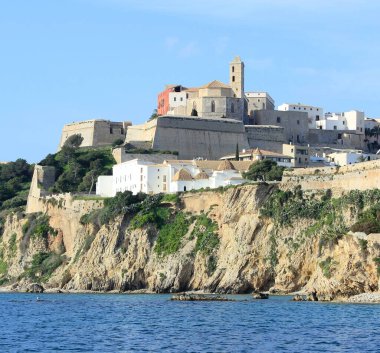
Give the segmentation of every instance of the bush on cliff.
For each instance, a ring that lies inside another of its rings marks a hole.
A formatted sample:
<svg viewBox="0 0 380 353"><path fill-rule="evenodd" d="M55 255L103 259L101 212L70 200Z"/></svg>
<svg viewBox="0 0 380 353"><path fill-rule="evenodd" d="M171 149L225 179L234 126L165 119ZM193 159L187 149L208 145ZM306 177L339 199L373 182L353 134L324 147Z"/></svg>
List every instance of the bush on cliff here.
<svg viewBox="0 0 380 353"><path fill-rule="evenodd" d="M97 177L100 175L110 175L112 172L112 166L116 163L114 159L110 148L97 148L81 149L68 146L64 146L61 151L55 154L49 154L38 164L45 166L54 166L56 170L56 181L51 191L56 192L79 192L77 191L89 192L93 191Z"/></svg>
<svg viewBox="0 0 380 353"><path fill-rule="evenodd" d="M277 165L277 163L269 159L265 159L252 164L247 172L242 175L246 179L257 181L281 181L283 173L285 168Z"/></svg>
<svg viewBox="0 0 380 353"><path fill-rule="evenodd" d="M18 159L14 162L10 162L6 164L0 164L0 210L10 209L26 205L27 196L33 172L33 165L28 164L24 159Z"/></svg>

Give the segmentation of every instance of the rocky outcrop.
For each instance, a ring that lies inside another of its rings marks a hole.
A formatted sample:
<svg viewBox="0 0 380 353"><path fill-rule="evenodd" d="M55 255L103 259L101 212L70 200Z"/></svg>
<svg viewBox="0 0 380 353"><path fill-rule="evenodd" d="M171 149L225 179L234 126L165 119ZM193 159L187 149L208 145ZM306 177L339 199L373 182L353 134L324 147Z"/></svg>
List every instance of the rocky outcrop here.
<svg viewBox="0 0 380 353"><path fill-rule="evenodd" d="M260 217L260 209L277 186L262 184L258 185L245 185L228 189L223 192L213 191L182 195L180 205L174 206L175 210L186 214L191 223L176 252L160 256L155 249L158 233L157 227L151 224L138 229L132 229L130 215L120 216L102 227L92 224L82 225L79 220L83 214L88 212L89 207L73 207L73 202L46 205L45 213L50 217L49 224L51 228L42 238L25 232L25 225L32 217L19 214L8 217L0 245L2 252L2 261L7 268L2 275L3 280L15 281L26 280L33 273L34 282L38 278L45 288L60 288L64 290L125 291L145 289L154 292L170 292L199 291L221 293L242 293L264 291L275 293L288 293L303 289L320 300L329 300L379 290L378 264L375 259L380 258L380 238L375 236L367 237L363 240L360 235L349 233L321 248L321 238L318 234L307 237L302 236L312 223L310 219L297 218L289 225L280 227L269 217ZM218 245L211 254L197 250L197 239L193 234L196 216L205 215L217 224ZM32 266L38 259L43 266L41 274ZM46 254L41 258L35 254ZM93 202L93 207L101 207Z"/></svg>

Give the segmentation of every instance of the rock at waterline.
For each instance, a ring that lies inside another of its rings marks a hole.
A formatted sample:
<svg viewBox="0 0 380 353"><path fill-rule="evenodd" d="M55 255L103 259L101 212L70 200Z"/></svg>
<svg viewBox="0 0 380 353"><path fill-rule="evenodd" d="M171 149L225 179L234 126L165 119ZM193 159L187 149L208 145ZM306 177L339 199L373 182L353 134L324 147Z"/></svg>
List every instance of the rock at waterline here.
<svg viewBox="0 0 380 353"><path fill-rule="evenodd" d="M40 284L34 283L32 284L31 284L27 287L26 292L33 293L43 293L44 291L44 289Z"/></svg>
<svg viewBox="0 0 380 353"><path fill-rule="evenodd" d="M254 300L255 299L268 299L269 297L269 295L265 293L263 293L257 292L259 293L253 293L252 295Z"/></svg>
<svg viewBox="0 0 380 353"><path fill-rule="evenodd" d="M180 293L180 294L173 295L170 300L181 301L233 301L224 296L216 295L195 294L184 293Z"/></svg>

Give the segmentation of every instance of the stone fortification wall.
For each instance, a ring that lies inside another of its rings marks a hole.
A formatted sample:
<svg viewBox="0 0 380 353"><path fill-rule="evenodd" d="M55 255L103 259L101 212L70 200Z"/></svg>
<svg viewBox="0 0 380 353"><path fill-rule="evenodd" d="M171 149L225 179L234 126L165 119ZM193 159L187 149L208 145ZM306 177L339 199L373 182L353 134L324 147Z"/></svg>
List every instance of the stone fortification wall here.
<svg viewBox="0 0 380 353"><path fill-rule="evenodd" d="M250 148L258 148L275 152L282 153L282 146L285 142L284 127L273 126L251 125L246 125L245 128L247 135L248 141Z"/></svg>
<svg viewBox="0 0 380 353"><path fill-rule="evenodd" d="M229 119L208 119L196 117L174 117L164 116L157 119L157 124L152 147L157 150L173 150L179 153L178 158L183 159L190 159L200 157L211 159L218 159L227 154L234 153L237 143L240 148L249 148L248 140L246 135L244 126L242 122Z"/></svg>
<svg viewBox="0 0 380 353"><path fill-rule="evenodd" d="M309 138L308 116L306 112L290 111L266 110L258 110L254 112L254 119L255 125L272 125L276 126L283 127L284 131L284 135L287 143L291 141L295 144L298 143L307 143Z"/></svg>
<svg viewBox="0 0 380 353"><path fill-rule="evenodd" d="M356 133L356 131L338 130L330 130L314 129L310 129L309 134L309 144L316 146L322 146L335 148L366 149L366 145L364 142L364 135L362 134Z"/></svg>
<svg viewBox="0 0 380 353"><path fill-rule="evenodd" d="M352 165L348 165L343 167L330 167L312 168L298 169L291 171L285 171L281 185L282 188L287 189L291 189L299 185L301 186L303 190L322 190L331 189L334 195L338 195L351 190L364 190L380 188L380 160L374 161L364 162Z"/></svg>
<svg viewBox="0 0 380 353"><path fill-rule="evenodd" d="M127 131L127 135L125 141L127 143L129 143L139 148L152 148L152 143L156 131L157 123L157 118L143 124L136 125L128 127Z"/></svg>
<svg viewBox="0 0 380 353"><path fill-rule="evenodd" d="M161 163L165 160L176 160L178 155L166 153L139 154L141 153L127 153L126 154L124 146L119 148L115 148L112 153L117 163L118 164L129 161L134 159L138 159L147 161L155 163Z"/></svg>
<svg viewBox="0 0 380 353"><path fill-rule="evenodd" d="M67 138L75 134L79 134L84 138L80 147L94 147L110 145L117 139L125 139L126 131L127 127L132 124L129 122L113 122L106 120L89 120L87 121L77 122L65 125L63 129L59 146L59 149L62 148Z"/></svg>
<svg viewBox="0 0 380 353"><path fill-rule="evenodd" d="M30 188L27 201L26 212L27 213L39 212L40 207L39 202L40 202L40 198L49 195L48 189L54 184L55 180L55 168L50 166L45 166L35 165L34 171Z"/></svg>

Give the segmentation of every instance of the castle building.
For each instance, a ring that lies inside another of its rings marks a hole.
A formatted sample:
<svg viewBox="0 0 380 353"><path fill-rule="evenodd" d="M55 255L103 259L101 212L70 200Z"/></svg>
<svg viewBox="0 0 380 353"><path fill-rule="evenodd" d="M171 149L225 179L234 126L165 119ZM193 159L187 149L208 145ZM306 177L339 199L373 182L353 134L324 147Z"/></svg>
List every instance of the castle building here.
<svg viewBox="0 0 380 353"><path fill-rule="evenodd" d="M80 147L98 147L110 145L117 140L124 140L126 136L127 127L131 125L131 122L112 122L108 120L96 119L66 124L62 131L59 147L59 151L62 148L68 138L73 135L78 134L82 136L83 140Z"/></svg>

